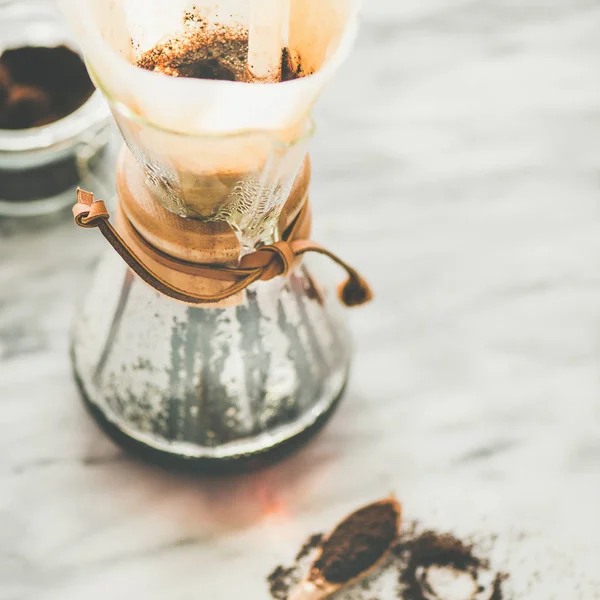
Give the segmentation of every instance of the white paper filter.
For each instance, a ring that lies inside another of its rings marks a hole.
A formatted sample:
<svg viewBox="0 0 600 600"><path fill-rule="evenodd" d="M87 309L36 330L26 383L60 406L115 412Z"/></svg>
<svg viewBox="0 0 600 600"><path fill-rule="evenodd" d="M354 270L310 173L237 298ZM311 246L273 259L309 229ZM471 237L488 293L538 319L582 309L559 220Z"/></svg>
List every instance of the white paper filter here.
<svg viewBox="0 0 600 600"><path fill-rule="evenodd" d="M293 129L307 114L322 88L348 54L356 33L358 0L290 0L288 46L293 59L300 59L304 72L313 72L310 76L278 84L255 84L170 77L137 68L134 64L142 53L162 41L186 31L185 14L191 12L214 24L249 27L250 0L226 0L217 3L186 0L58 0L76 35L97 83L111 99L122 103L144 119L163 129L190 135L229 134L250 130L284 131Z"/></svg>

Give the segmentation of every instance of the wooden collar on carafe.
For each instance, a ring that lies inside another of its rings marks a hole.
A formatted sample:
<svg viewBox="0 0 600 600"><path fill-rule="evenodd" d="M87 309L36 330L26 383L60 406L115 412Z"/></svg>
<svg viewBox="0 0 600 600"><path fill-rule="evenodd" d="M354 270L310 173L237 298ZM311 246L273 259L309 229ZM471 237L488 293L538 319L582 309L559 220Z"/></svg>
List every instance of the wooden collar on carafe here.
<svg viewBox="0 0 600 600"><path fill-rule="evenodd" d="M279 224L281 241L263 246L240 258L240 244L231 227L225 223L209 223L180 217L164 208L154 200L145 184L143 172L129 151L124 149L119 159L117 173L117 187L120 201L114 227L110 221L110 215L103 201L95 199L92 193L80 190L73 211L76 224L85 228L99 228L104 237L132 270L145 282L164 295L191 305L211 304L221 306L238 304L242 301L241 292L255 282L266 281L288 273L299 264L305 253L316 253L329 257L346 271L348 278L338 289L340 300L347 306L356 306L368 302L372 297L371 289L357 271L329 250L310 240L311 214L307 197L310 178L310 162L306 159L295 181L289 198L283 209Z"/></svg>
<svg viewBox="0 0 600 600"><path fill-rule="evenodd" d="M124 145L119 158L117 168L117 188L121 208L135 230L148 244L163 253L177 260L191 263L221 265L237 265L241 251L239 240L230 225L224 222L208 222L187 218L183 218L161 206L153 197L145 184L143 173L130 151ZM311 175L310 160L307 156L295 181L288 200L283 208L279 223L281 235L293 223L308 200L308 191ZM310 237L310 227L303 231L306 238Z"/></svg>

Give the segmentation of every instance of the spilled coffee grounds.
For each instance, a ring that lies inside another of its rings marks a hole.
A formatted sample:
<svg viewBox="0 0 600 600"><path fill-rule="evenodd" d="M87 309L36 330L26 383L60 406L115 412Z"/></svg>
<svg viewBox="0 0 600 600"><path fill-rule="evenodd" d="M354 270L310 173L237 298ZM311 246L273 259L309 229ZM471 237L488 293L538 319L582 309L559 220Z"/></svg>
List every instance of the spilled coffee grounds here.
<svg viewBox="0 0 600 600"><path fill-rule="evenodd" d="M296 568L294 566L287 568L278 565L268 577L267 579L271 596L276 600L286 600L288 595Z"/></svg>
<svg viewBox="0 0 600 600"><path fill-rule="evenodd" d="M388 549L397 535L399 524L399 513L390 502L374 503L365 507L352 514L337 527L323 544L321 555L314 565L314 570L321 572L327 581L334 583L344 583L354 578L374 565Z"/></svg>
<svg viewBox="0 0 600 600"><path fill-rule="evenodd" d="M296 557L296 561L300 561L304 558L309 555L312 550L316 548L321 546L323 539L323 534L313 534L303 545L299 551Z"/></svg>
<svg viewBox="0 0 600 600"><path fill-rule="evenodd" d="M442 534L432 531L427 531L418 535L413 535L399 540L393 551L404 565L398 576L399 588L402 592L402 600L428 600L432 597L445 600L444 593L436 590L430 580L431 567L435 567L446 570L448 577L456 579L464 575L463 583L471 587L472 592L468 597L484 591L479 582L479 576L482 571L488 571L490 567L488 560L477 556L473 546L449 534ZM486 600L503 600L501 585L505 578L504 574L497 574L495 578Z"/></svg>
<svg viewBox="0 0 600 600"><path fill-rule="evenodd" d="M94 86L88 75L85 65L77 53L64 46L58 47L24 47L6 50L0 57L0 129L18 130L47 125L69 115L83 105L94 92Z"/></svg>
<svg viewBox="0 0 600 600"><path fill-rule="evenodd" d="M393 543L391 555L375 573L336 596L340 600L388 600L392 598L399 600L455 600L458 596L441 588L435 589L435 570L448 572L451 578L460 579L471 587L470 595L462 595L459 600L466 600L470 597L485 600L509 600L504 591L504 583L508 577L505 573L495 573L491 568L488 559L480 554L475 546L446 533L424 530L415 523L406 527L404 533ZM278 566L267 578L273 600L286 600L308 568L311 560L320 548L321 533L309 537L291 566ZM382 581L389 583L386 588Z"/></svg>

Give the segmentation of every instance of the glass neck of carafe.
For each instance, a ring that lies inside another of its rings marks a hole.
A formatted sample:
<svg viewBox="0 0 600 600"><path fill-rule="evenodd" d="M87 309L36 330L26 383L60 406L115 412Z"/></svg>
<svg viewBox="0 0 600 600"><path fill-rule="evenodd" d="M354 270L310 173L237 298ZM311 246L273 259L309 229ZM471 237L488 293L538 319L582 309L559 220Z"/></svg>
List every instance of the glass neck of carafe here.
<svg viewBox="0 0 600 600"><path fill-rule="evenodd" d="M247 132L230 135L212 135L198 136L166 131L145 121L122 106L112 103L113 113L128 146L144 173L145 184L155 200L166 209L182 217L211 222L227 222L238 236L243 255L260 246L278 241L281 212L290 195L294 181L304 161L313 123L306 117L295 129L284 132Z"/></svg>

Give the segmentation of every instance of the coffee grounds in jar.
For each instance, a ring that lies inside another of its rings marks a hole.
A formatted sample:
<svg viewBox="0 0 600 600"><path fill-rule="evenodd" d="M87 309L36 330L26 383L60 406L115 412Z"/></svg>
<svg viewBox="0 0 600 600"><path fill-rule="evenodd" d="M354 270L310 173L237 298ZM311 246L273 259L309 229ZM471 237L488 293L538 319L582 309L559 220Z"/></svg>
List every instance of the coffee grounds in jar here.
<svg viewBox="0 0 600 600"><path fill-rule="evenodd" d="M18 130L47 125L67 116L83 105L94 92L94 86L88 74L84 63L78 54L65 46L53 47L26 47L5 50L0 57L0 129Z"/></svg>
<svg viewBox="0 0 600 600"><path fill-rule="evenodd" d="M315 561L313 573L321 572L327 581L334 583L344 583L354 578L370 568L384 555L397 535L399 526L399 515L393 504L387 501L382 501L365 507L352 514L337 527L323 543L321 556Z"/></svg>

